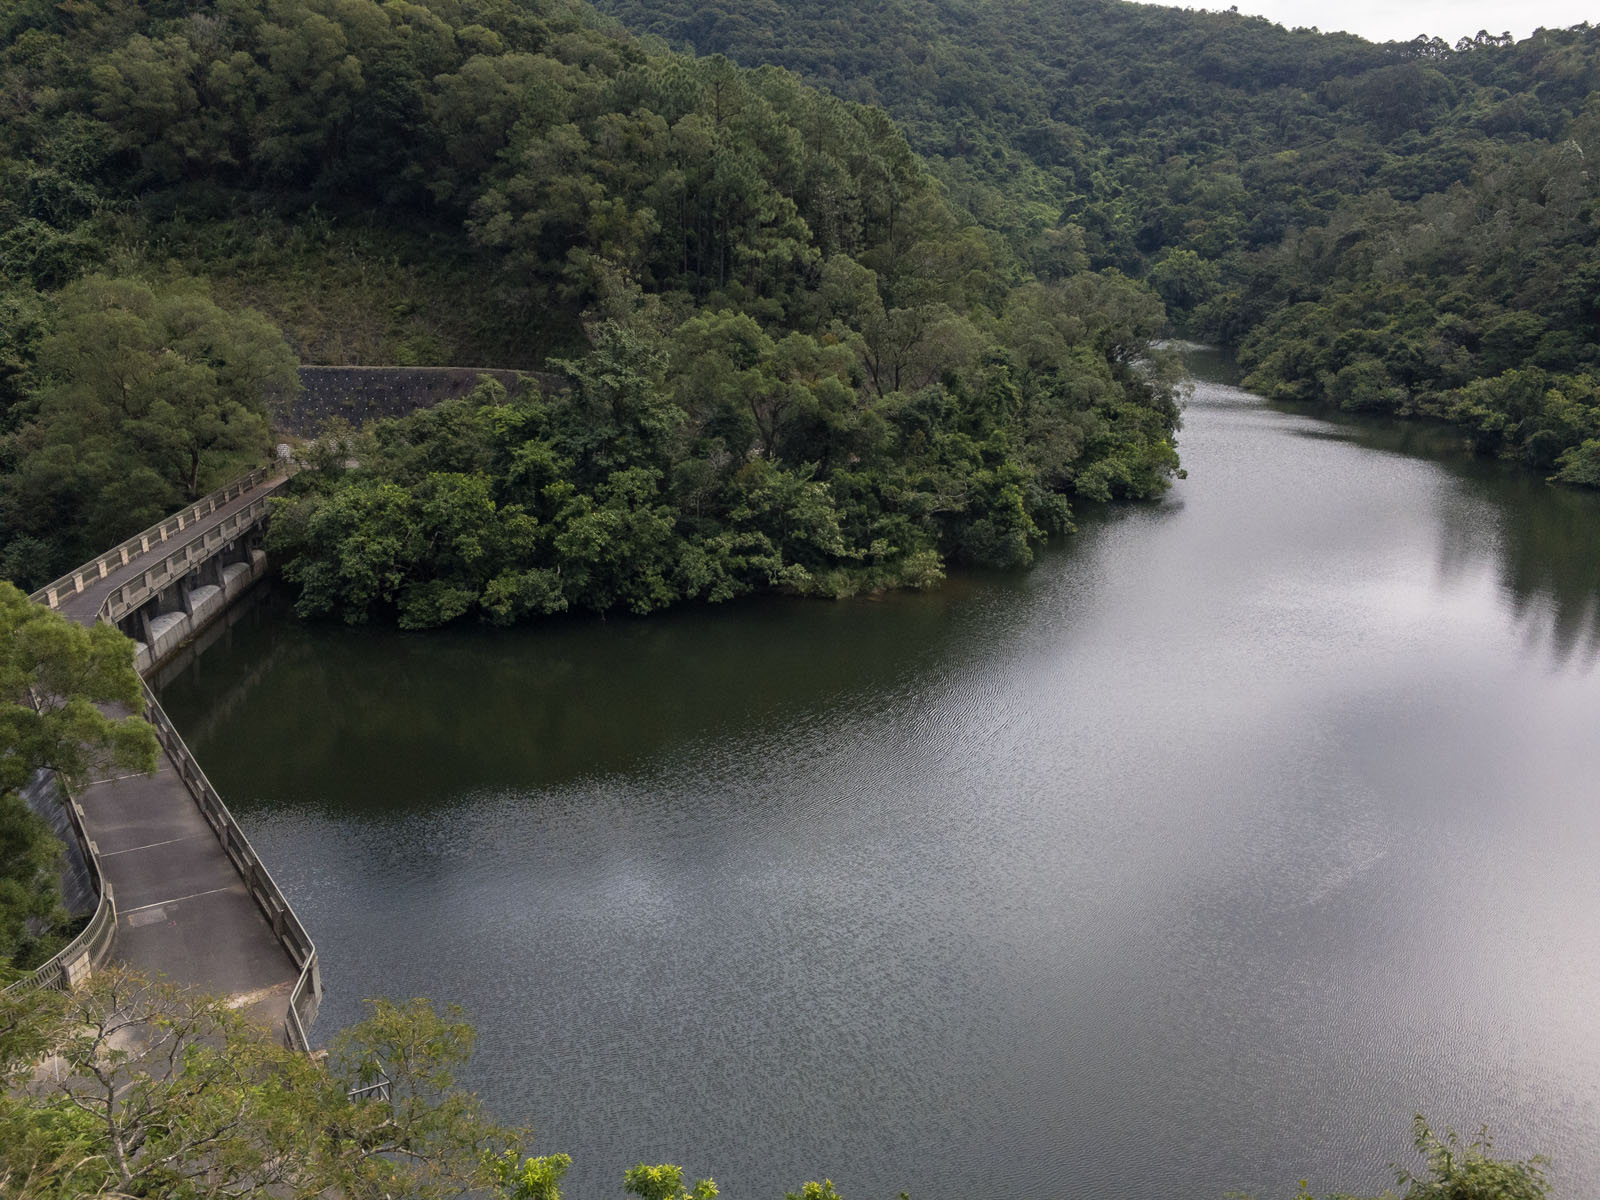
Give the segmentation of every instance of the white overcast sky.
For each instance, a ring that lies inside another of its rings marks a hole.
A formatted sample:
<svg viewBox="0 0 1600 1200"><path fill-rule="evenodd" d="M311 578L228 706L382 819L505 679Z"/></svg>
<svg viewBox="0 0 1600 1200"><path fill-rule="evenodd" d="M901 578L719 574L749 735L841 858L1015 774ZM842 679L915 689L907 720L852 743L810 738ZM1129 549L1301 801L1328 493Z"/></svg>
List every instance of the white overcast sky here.
<svg viewBox="0 0 1600 1200"><path fill-rule="evenodd" d="M1374 41L1409 40L1420 34L1440 37L1452 44L1483 29L1495 35L1508 31L1521 40L1538 27L1561 28L1587 21L1600 21L1600 4L1593 0L1357 0L1236 0L1239 11L1264 16L1287 27L1315 27L1325 31L1349 31ZM1217 10L1229 9L1235 0L1163 0L1169 5Z"/></svg>

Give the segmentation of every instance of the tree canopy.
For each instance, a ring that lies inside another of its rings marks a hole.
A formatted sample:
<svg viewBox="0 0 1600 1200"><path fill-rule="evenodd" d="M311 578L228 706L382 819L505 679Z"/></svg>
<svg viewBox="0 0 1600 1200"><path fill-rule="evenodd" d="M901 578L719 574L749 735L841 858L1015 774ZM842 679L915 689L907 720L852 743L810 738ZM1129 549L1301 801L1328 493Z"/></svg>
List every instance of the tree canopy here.
<svg viewBox="0 0 1600 1200"><path fill-rule="evenodd" d="M885 311L875 290L866 291L872 316L858 330L818 314L809 327L776 337L745 312L704 310L677 323L642 313L595 324L589 354L560 363L571 383L563 394L507 396L499 384L375 430L348 471L342 453L330 455L331 469L301 475L297 498L278 503L268 537L304 615L336 614L351 622L394 611L403 627L427 627L468 615L498 623L572 609L647 613L685 599L723 601L763 589L828 596L938 581L948 561L1006 568L1028 563L1043 536L1070 528L1069 495L1101 500L1159 494L1178 465L1169 437L1176 415L1172 380L1159 361L1137 360L1160 318L1157 302L1118 276L1090 276L1065 284L1018 289L985 332L948 302ZM871 283L869 271L847 260L830 273Z"/></svg>
<svg viewBox="0 0 1600 1200"><path fill-rule="evenodd" d="M142 691L133 666L133 644L117 630L100 624L88 630L33 602L13 586L0 580L0 979L9 967L31 968L56 950L65 920L59 884L60 845L49 825L31 811L21 793L37 772L50 769L70 779L82 779L89 771L112 765L125 769L152 770L156 760L156 740L152 728L136 716L109 717L98 705L119 705L135 714L143 709Z"/></svg>
<svg viewBox="0 0 1600 1200"><path fill-rule="evenodd" d="M1482 1129L1474 1139L1465 1142L1453 1128L1438 1134L1420 1113L1413 1122L1413 1148L1426 1164L1423 1173L1403 1166L1396 1169L1398 1200L1545 1200L1550 1188L1544 1170L1547 1160L1538 1156L1524 1160L1500 1159L1493 1155L1493 1142L1487 1129ZM1324 1200L1364 1200L1357 1196L1341 1193ZM1297 1200L1312 1200L1303 1180ZM1369 1200L1391 1200L1396 1193L1387 1193Z"/></svg>
<svg viewBox="0 0 1600 1200"><path fill-rule="evenodd" d="M341 247L377 223L428 239L430 255L473 264L462 302L497 310L490 323L538 346L571 383L565 396L461 406L387 430L349 479L322 478L273 533L305 612L395 611L408 626L474 616L500 621L573 607L649 611L684 598L724 599L763 587L824 594L933 581L950 561L1019 566L1046 535L1070 528L1070 502L1156 496L1176 471L1177 374L1153 342L1164 322L1156 294L1113 269L1034 278L1000 237L955 206L885 112L810 89L786 71L676 55L628 36L576 3L384 5L368 0L129 7L93 0L79 9L24 8L5 58L18 110L4 137L19 216L43 171L83 202L38 210L83 256L4 264L19 308L38 315L17 347L10 472L0 490L12 572L37 578L177 492L191 492L263 448L261 395L284 382L285 354L262 319L156 277L179 269L216 279L215 243L241 234L231 210L267 195L282 218ZM134 242L144 283L111 273L80 278L114 228Z"/></svg>
<svg viewBox="0 0 1600 1200"><path fill-rule="evenodd" d="M427 1001L369 1000L367 1017L337 1034L321 1059L288 1049L222 1002L117 969L102 970L71 993L0 994L0 1192L12 1200L83 1200L159 1196L167 1200L214 1200L261 1195L307 1200L336 1193L357 1200L443 1200L468 1194L510 1200L561 1200L561 1182L573 1160L564 1153L528 1156L532 1131L499 1125L457 1080L472 1051L475 1032L456 1009L441 1010ZM1541 1159L1496 1159L1487 1130L1465 1144L1452 1129L1438 1134L1418 1115L1412 1137L1424 1169L1398 1168L1399 1200L1545 1200L1549 1190ZM622 1173L622 1191L638 1200L716 1200L720 1190L709 1177L691 1183L680 1165L640 1163ZM830 1180L806 1182L784 1200L842 1200ZM1297 1200L1312 1200L1303 1182ZM1324 1200L1362 1200L1343 1193Z"/></svg>
<svg viewBox="0 0 1600 1200"><path fill-rule="evenodd" d="M33 370L32 418L8 439L15 470L0 477L0 528L8 545L0 569L38 583L92 556L258 464L269 446L268 399L298 390L294 358L277 330L255 312L227 313L194 284L156 286L124 278L91 276L63 288L54 298L54 322L39 342Z"/></svg>
<svg viewBox="0 0 1600 1200"><path fill-rule="evenodd" d="M26 1078L46 1055L57 1065L44 1080L0 1092L0 1190L16 1200L78 1200L90 1197L158 1196L178 1200L257 1195L310 1198L335 1192L353 1199L454 1197L492 1182L488 1159L518 1146L517 1134L492 1122L471 1095L456 1086L454 1072L470 1053L474 1033L454 1011L441 1012L425 1002L375 1002L367 1019L338 1034L325 1063L281 1045L223 1002L147 981L122 967L100 971L73 992L0 998L0 1063L10 1084ZM361 1092L380 1072L389 1085L382 1093Z"/></svg>
<svg viewBox="0 0 1600 1200"><path fill-rule="evenodd" d="M387 456L416 431L389 434L347 496L327 499L329 519L281 548L305 556L306 611L369 612L357 554L348 585L328 582L326 562L372 520L404 525L374 602L414 623L576 606L640 609L767 586L828 593L929 579L950 562L1021 564L1042 535L1067 527L1071 502L1155 495L1175 469L1176 394L1149 342L1169 330L1237 344L1253 385L1272 397L1457 421L1477 446L1579 487L1600 481L1595 134L1600 31L1382 44L1244 17L1099 0L788 0L763 6L606 0L606 10L703 58L628 33L578 0L258 1L51 4L30 0L7 11L0 51L0 316L0 572L37 583L263 450L264 394L286 384L287 352L325 361L566 363L572 396L545 404L556 427L522 432L583 472L570 496L511 497L494 464L474 463L456 488ZM469 487L537 524L504 520L470 570L420 531Z"/></svg>
<svg viewBox="0 0 1600 1200"><path fill-rule="evenodd" d="M334 1192L358 1200L438 1200L470 1194L509 1200L561 1200L561 1181L573 1162L567 1154L527 1156L532 1131L498 1125L456 1078L471 1054L475 1033L454 1008L441 1011L427 1001L368 1001L369 1016L338 1034L322 1060L287 1049L218 1000L148 981L126 969L111 969L71 992L0 996L0 1117L0 1191L11 1200L84 1200L152 1196L181 1200L215 1200L261 1194L308 1200ZM1370 1197L1340 1191L1322 1200L1546 1200L1550 1193L1544 1158L1499 1159L1487 1130L1465 1141L1451 1128L1439 1134L1418 1114L1412 1141L1422 1167L1396 1167L1397 1190ZM622 1191L641 1200L716 1200L720 1189L707 1177L689 1184L681 1166L640 1163L622 1173ZM842 1200L830 1180L806 1182L784 1200ZM1295 1200L1314 1200L1303 1180ZM43 1076L35 1070L46 1057L54 1064Z"/></svg>
<svg viewBox="0 0 1600 1200"><path fill-rule="evenodd" d="M782 0L756 7L698 0L598 0L632 27L748 64L779 63L844 95L884 105L958 203L1004 237L1018 258L1043 278L1086 262L1148 279L1180 332L1239 346L1251 385L1273 398L1456 421L1481 451L1517 459L1563 483L1593 487L1600 478L1600 308L1596 173L1600 28L1542 29L1521 42L1485 33L1451 46L1434 37L1378 46L1349 35L1283 29L1260 17L1097 0Z"/></svg>
<svg viewBox="0 0 1600 1200"><path fill-rule="evenodd" d="M111 967L72 991L0 996L0 1193L10 1200L80 1200L160 1197L164 1200L227 1200L248 1195L310 1200L334 1194L356 1200L449 1200L466 1195L515 1200L560 1200L560 1181L572 1161L566 1154L526 1157L531 1131L499 1125L456 1077L471 1055L475 1032L456 1009L440 1009L426 1001L369 1000L367 1017L337 1034L322 1057L291 1051L220 1001ZM642 1200L715 1200L718 1188L707 1178L688 1186L679 1166L639 1164L623 1174L623 1191ZM804 1184L806 1200L838 1200L830 1187Z"/></svg>

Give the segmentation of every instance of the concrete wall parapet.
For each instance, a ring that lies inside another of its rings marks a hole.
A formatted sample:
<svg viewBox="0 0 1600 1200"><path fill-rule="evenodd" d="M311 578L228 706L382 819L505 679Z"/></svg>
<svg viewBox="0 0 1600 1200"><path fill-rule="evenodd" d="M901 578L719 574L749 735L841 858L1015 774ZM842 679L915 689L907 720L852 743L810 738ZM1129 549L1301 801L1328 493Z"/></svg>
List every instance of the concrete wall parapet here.
<svg viewBox="0 0 1600 1200"><path fill-rule="evenodd" d="M561 377L543 372L471 367L345 366L309 366L299 368L301 395L285 404L275 416L275 425L284 432L297 436L312 437L333 419L344 419L357 428L376 420L403 416L470 393L484 376L496 380L514 395L526 380L549 392L565 385Z"/></svg>
<svg viewBox="0 0 1600 1200"><path fill-rule="evenodd" d="M108 593L101 610L103 618L112 623L119 621L165 590L173 581L183 578L229 543L264 519L268 511L268 501L287 481L287 477L279 479L251 504L181 543L177 543L135 579L126 582Z"/></svg>
<svg viewBox="0 0 1600 1200"><path fill-rule="evenodd" d="M263 486L281 472L281 468L263 466L125 541L118 546L33 593L29 599L54 609L111 573L181 534L239 496ZM272 491L284 481L278 479Z"/></svg>

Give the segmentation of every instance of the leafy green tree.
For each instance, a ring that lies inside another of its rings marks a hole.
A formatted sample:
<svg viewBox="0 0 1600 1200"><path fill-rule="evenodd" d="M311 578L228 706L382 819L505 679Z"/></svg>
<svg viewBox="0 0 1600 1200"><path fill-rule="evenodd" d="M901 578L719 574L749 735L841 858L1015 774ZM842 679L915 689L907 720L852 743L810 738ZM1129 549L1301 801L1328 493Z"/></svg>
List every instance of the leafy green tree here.
<svg viewBox="0 0 1600 1200"><path fill-rule="evenodd" d="M829 1179L819 1183L812 1180L804 1184L798 1193L791 1192L785 1194L785 1200L842 1200Z"/></svg>
<svg viewBox="0 0 1600 1200"><path fill-rule="evenodd" d="M501 1155L490 1159L488 1164L499 1192L507 1200L560 1200L560 1183L572 1162L570 1156L562 1154L521 1158L516 1151L508 1151Z"/></svg>
<svg viewBox="0 0 1600 1200"><path fill-rule="evenodd" d="M1214 261L1204 258L1192 249L1168 249L1152 265L1149 281L1175 319L1180 319L1213 297L1220 285L1220 269Z"/></svg>
<svg viewBox="0 0 1600 1200"><path fill-rule="evenodd" d="M34 370L37 417L13 435L14 471L0 479L0 524L10 537L45 539L52 547L51 572L66 569L262 461L269 445L268 406L272 396L290 394L298 388L294 359L277 330L256 313L230 314L192 287L155 287L129 279L93 277L65 289L57 298L53 329L39 342Z"/></svg>
<svg viewBox="0 0 1600 1200"><path fill-rule="evenodd" d="M625 1172L624 1191L643 1200L715 1200L720 1191L714 1181L708 1178L697 1180L692 1188L685 1185L682 1167L670 1164L652 1166L641 1163Z"/></svg>
<svg viewBox="0 0 1600 1200"><path fill-rule="evenodd" d="M443 1200L500 1185L520 1146L518 1134L489 1120L474 1096L457 1086L454 1072L471 1052L473 1032L453 1011L441 1013L425 1001L375 1002L369 1017L337 1035L325 1063L289 1049L221 1001L147 981L123 968L103 969L73 992L0 998L0 1066L9 1085L32 1077L33 1087L8 1086L0 1096L0 1189L17 1200L152 1196L191 1200L257 1195L303 1198L334 1194L365 1200L399 1196ZM46 1074L34 1074L44 1055L56 1065ZM556 1195L511 1190L507 1195Z"/></svg>
<svg viewBox="0 0 1600 1200"><path fill-rule="evenodd" d="M1557 482L1583 487L1600 489L1600 439L1589 439L1565 451L1556 462L1558 469L1553 479Z"/></svg>
<svg viewBox="0 0 1600 1200"><path fill-rule="evenodd" d="M44 334L46 323L43 303L37 294L29 290L0 295L0 431L11 432L32 414L33 408L25 388L28 371L37 354L38 344Z"/></svg>
<svg viewBox="0 0 1600 1200"><path fill-rule="evenodd" d="M179 496L194 499L260 456L266 447L268 399L296 390L295 360L277 331L255 312L229 314L199 292L170 288L157 289L132 280L94 277L66 289L59 298L56 327L39 348L39 370L44 379L40 414L47 446L69 441L80 447L94 437L117 436L124 451L143 451L141 457Z"/></svg>
<svg viewBox="0 0 1600 1200"><path fill-rule="evenodd" d="M99 705L115 705L136 714L143 709L142 690L133 666L133 644L116 629L100 624L88 629L29 599L11 584L0 582L0 965L30 966L53 951L52 933L62 918L58 873L61 848L51 829L29 809L20 793L39 770L54 770L71 781L110 766L145 771L154 769L157 747L152 728L136 716L110 717Z"/></svg>
<svg viewBox="0 0 1600 1200"><path fill-rule="evenodd" d="M1420 1174L1404 1168L1396 1169L1400 1200L1545 1200L1550 1191L1543 1169L1547 1160L1539 1157L1519 1161L1494 1158L1492 1141L1486 1129L1480 1131L1478 1137L1464 1144L1454 1129L1447 1129L1442 1136L1434 1132L1420 1113L1414 1120L1414 1149L1426 1162L1426 1170ZM1325 1200L1359 1200L1363 1198L1340 1193ZM1297 1200L1310 1200L1311 1195L1303 1181ZM1393 1192L1371 1200L1393 1200Z"/></svg>

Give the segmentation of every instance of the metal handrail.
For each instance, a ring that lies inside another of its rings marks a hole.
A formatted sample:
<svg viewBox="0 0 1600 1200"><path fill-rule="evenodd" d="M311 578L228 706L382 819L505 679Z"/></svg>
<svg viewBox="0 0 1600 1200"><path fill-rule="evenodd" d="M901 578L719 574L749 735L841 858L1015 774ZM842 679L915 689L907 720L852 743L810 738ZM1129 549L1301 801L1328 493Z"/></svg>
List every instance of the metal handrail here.
<svg viewBox="0 0 1600 1200"><path fill-rule="evenodd" d="M314 950L303 969L290 994L286 1018L286 1040L291 1048L307 1054L312 1050L307 1031L299 1013L299 1007L309 988L312 996L312 1020L320 1000L316 993L320 988L320 974Z"/></svg>
<svg viewBox="0 0 1600 1200"><path fill-rule="evenodd" d="M351 1102L371 1099L375 1099L386 1103L392 1101L393 1082L382 1060L375 1057L370 1067L375 1078L372 1083L355 1087L347 1090L347 1097Z"/></svg>

